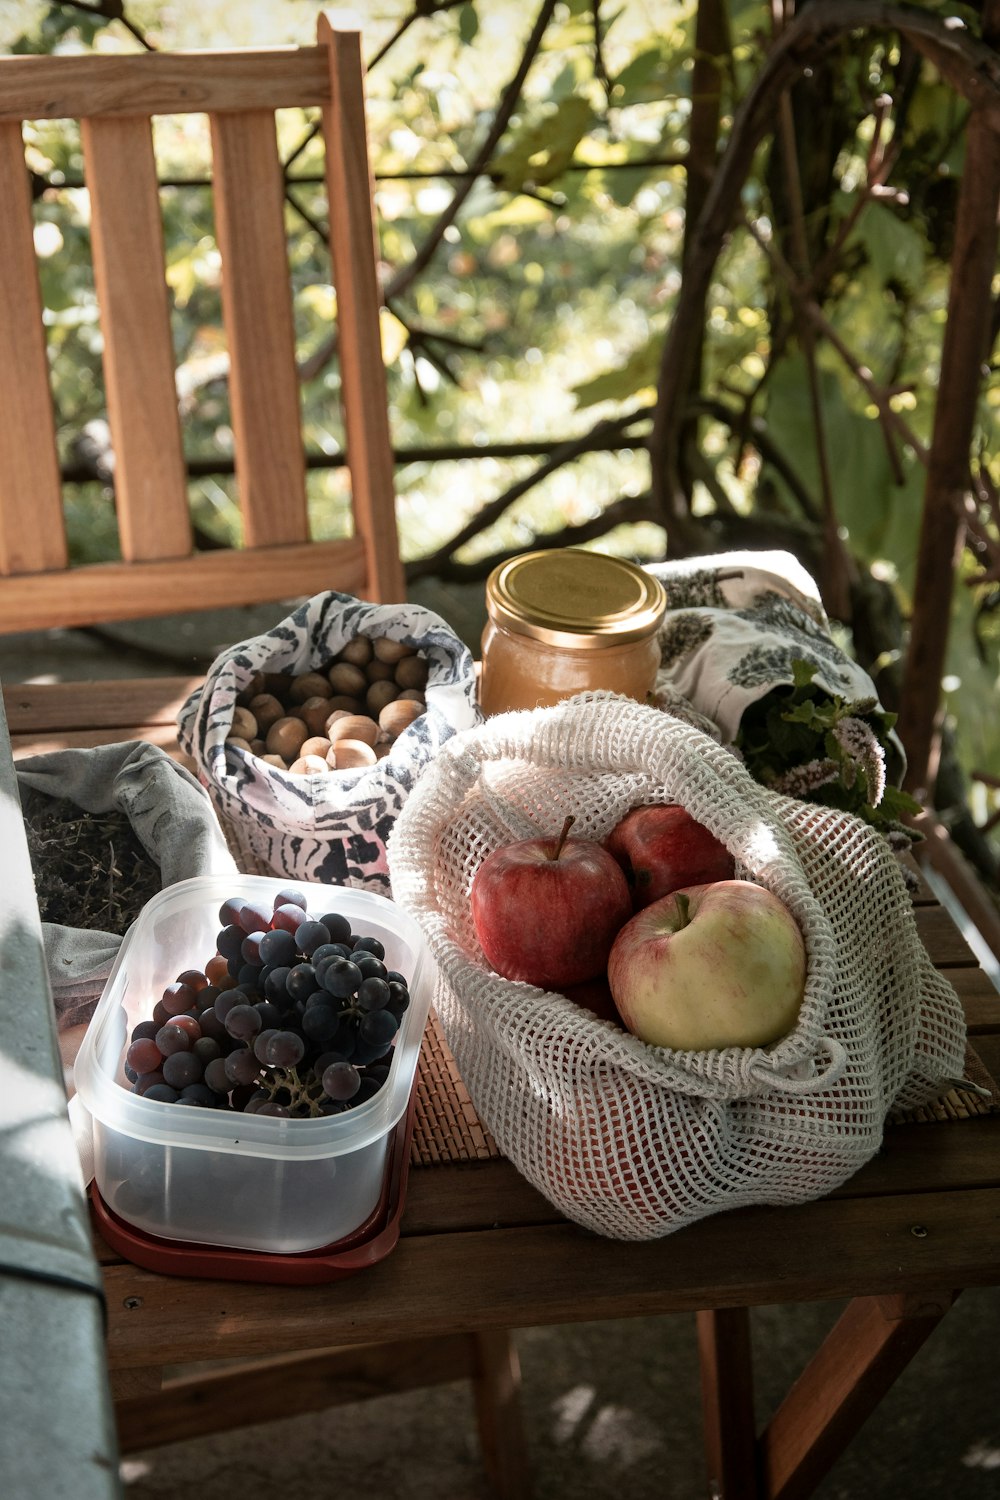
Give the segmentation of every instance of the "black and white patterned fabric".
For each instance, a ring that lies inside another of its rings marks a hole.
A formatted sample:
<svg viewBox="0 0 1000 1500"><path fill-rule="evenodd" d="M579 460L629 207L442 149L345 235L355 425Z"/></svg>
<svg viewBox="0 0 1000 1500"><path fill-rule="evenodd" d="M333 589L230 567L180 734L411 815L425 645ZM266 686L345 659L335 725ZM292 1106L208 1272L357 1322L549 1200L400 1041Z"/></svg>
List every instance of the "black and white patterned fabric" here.
<svg viewBox="0 0 1000 1500"><path fill-rule="evenodd" d="M646 565L667 591L668 607L659 634L661 665L657 680L657 695L678 694L720 729L724 744L735 740L744 711L775 687L793 684L795 660L805 661L815 668L814 682L832 695L847 700L877 700L877 690L869 674L835 642L815 581L792 554L782 551L733 552ZM893 731L889 736L887 773L898 786L906 769L903 746Z"/></svg>
<svg viewBox="0 0 1000 1500"><path fill-rule="evenodd" d="M203 684L184 704L178 722L180 747L192 758L224 824L239 863L248 871L390 893L385 844L399 811L421 770L451 735L481 723L473 658L468 648L440 616L419 605L375 605L332 590L312 597L269 631L228 648L216 658ZM306 775L287 773L226 742L238 696L257 671L298 674L323 666L356 636L388 637L416 648L428 659L427 708L393 743L388 755L371 767Z"/></svg>

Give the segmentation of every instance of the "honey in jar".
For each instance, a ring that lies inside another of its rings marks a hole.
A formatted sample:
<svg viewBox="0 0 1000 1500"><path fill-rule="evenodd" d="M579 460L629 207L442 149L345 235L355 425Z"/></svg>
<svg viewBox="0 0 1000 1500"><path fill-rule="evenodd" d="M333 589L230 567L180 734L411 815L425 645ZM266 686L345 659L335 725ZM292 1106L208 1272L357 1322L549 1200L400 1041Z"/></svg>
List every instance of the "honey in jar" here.
<svg viewBox="0 0 1000 1500"><path fill-rule="evenodd" d="M487 624L483 634L480 702L484 715L551 705L578 692L607 689L643 701L653 689L660 658L657 635L666 607L666 594L660 582L641 568L625 560L581 549L570 548L535 551L521 555L494 568L486 583Z"/></svg>

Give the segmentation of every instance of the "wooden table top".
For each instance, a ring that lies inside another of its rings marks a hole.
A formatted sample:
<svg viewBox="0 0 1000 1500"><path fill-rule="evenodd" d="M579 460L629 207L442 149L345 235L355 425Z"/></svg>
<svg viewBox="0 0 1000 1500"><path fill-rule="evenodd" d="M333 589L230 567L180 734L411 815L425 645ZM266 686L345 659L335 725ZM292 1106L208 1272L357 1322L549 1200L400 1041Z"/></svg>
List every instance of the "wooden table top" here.
<svg viewBox="0 0 1000 1500"><path fill-rule="evenodd" d="M881 1152L836 1192L804 1206L728 1210L653 1242L634 1244L603 1239L568 1222L494 1150L414 1155L398 1245L386 1259L359 1274L326 1286L289 1288L208 1280L187 1281L183 1300L176 1280L131 1266L97 1235L95 1243L108 1291L108 1347L114 1368L148 1366L152 1349L163 1363L190 1358L192 1327L211 1329L215 1356L269 1354L326 1346L468 1331L773 1303L901 1294L917 1299L1000 1279L1000 1111L964 1094L923 1118L888 1126ZM164 678L135 684L8 685L4 697L15 757L68 745L144 738L178 755L174 734L177 710L197 680ZM915 906L918 928L935 966L956 987L965 1009L971 1046L987 1073L1000 1080L1000 997L950 916L925 886ZM469 1101L458 1101L467 1124Z"/></svg>

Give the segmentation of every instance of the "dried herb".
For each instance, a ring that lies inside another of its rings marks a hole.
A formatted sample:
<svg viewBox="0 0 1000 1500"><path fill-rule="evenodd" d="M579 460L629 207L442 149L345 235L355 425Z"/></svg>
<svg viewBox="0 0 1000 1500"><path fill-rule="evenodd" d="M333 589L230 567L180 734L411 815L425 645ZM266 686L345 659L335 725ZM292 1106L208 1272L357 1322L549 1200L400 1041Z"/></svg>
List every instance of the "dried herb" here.
<svg viewBox="0 0 1000 1500"><path fill-rule="evenodd" d="M143 848L126 814L117 809L99 813L89 812L70 801L32 792L22 798L27 841L42 921L73 927L123 934L146 902L162 888L160 869Z"/></svg>

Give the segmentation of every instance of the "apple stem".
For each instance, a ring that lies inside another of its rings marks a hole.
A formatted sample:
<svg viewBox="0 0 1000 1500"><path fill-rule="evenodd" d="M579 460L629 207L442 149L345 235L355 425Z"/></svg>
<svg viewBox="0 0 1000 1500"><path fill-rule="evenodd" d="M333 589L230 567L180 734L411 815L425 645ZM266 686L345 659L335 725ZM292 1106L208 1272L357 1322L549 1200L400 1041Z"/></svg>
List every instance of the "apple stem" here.
<svg viewBox="0 0 1000 1500"><path fill-rule="evenodd" d="M569 815L566 819L563 826L550 858L557 861L562 851L571 827L575 821L575 815Z"/></svg>
<svg viewBox="0 0 1000 1500"><path fill-rule="evenodd" d="M686 893L681 892L675 893L675 902L680 921L680 926L683 927L689 924L690 920L690 900Z"/></svg>

